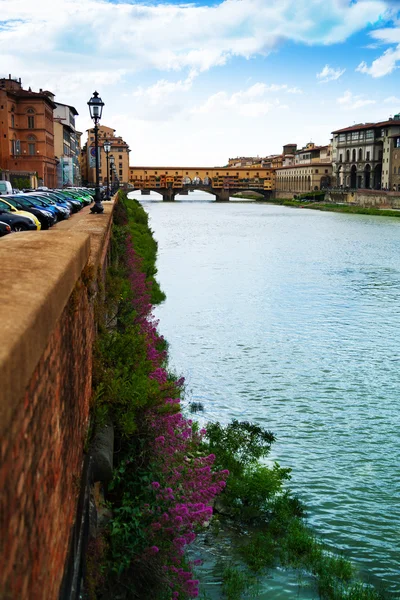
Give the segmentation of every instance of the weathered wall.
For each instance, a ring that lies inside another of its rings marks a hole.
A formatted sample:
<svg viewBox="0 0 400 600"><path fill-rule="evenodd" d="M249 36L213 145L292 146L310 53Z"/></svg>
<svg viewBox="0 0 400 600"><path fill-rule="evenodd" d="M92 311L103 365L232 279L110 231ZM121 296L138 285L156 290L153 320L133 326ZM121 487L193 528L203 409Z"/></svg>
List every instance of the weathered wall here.
<svg viewBox="0 0 400 600"><path fill-rule="evenodd" d="M273 192L273 198L281 200L293 199L295 194L297 194L295 192L283 191L283 192L281 192L277 191Z"/></svg>
<svg viewBox="0 0 400 600"><path fill-rule="evenodd" d="M96 280L103 277L105 270L113 204L108 203L104 215L93 215L86 209L52 230L43 232L14 234L0 240L0 270L2 285L0 291L0 382L0 437L1 441L0 474L0 600L52 600L58 598L76 509L88 423L91 391L92 347L95 336L94 303L99 292Z"/></svg>
<svg viewBox="0 0 400 600"><path fill-rule="evenodd" d="M400 209L400 192L387 192L371 190L361 190L356 192L335 192L337 191L328 192L325 198L325 202L343 202L369 208L391 208Z"/></svg>

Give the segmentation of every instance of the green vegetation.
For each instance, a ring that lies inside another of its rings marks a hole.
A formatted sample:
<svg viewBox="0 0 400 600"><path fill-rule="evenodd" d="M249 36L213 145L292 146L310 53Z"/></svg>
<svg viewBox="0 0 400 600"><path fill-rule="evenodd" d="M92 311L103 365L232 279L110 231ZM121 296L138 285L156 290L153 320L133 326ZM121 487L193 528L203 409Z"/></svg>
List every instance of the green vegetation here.
<svg viewBox="0 0 400 600"><path fill-rule="evenodd" d="M299 499L285 486L290 477L290 469L281 468L277 463L269 465L265 463L275 438L272 433L250 423L234 421L223 428L219 423L208 424L207 429L208 450L216 454L216 464L221 468L228 468L230 473L225 490L214 506L220 514L219 526L223 528L224 520L233 521L240 530L240 535L236 535L232 546L236 550L223 571L223 594L229 600L239 598L256 597L256 585L270 570L278 566L297 570L304 580L305 576L312 581L319 598L323 600L380 600L385 597L372 588L358 581L354 567L345 557L331 553L315 536L305 521L305 508Z"/></svg>
<svg viewBox="0 0 400 600"><path fill-rule="evenodd" d="M264 199L263 195L259 193L250 191L246 191L248 192L238 192L232 196L235 198L239 198L246 199L255 200L255 201Z"/></svg>
<svg viewBox="0 0 400 600"><path fill-rule="evenodd" d="M368 208L354 205L317 202L305 202L305 199L301 200L297 199L268 199L268 203L299 208L304 208L323 211L367 215L385 217L400 217L400 210L390 209Z"/></svg>

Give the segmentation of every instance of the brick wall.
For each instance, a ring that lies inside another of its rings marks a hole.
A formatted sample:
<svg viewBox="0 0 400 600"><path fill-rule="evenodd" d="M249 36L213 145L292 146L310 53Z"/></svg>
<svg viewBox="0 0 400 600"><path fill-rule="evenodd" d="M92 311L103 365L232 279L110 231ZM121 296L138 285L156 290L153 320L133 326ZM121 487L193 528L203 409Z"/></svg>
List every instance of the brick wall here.
<svg viewBox="0 0 400 600"><path fill-rule="evenodd" d="M92 349L95 336L94 305L96 288L88 280L87 273L103 273L109 241L112 208L107 216L91 216L86 212L73 218L80 219L78 253L74 241L75 231L68 228L33 235L45 235L45 245L37 243L31 234L15 234L8 244L15 250L21 244L33 245L27 266L34 269L36 263L43 269L43 263L54 255L54 245L57 241L64 250L65 262L72 270L79 256L80 266L68 276L64 267L54 271L54 281L43 282L43 298L40 293L40 280L36 281L37 292L32 301L34 305L25 320L19 332L23 343L17 354L12 346L0 358L0 365L4 370L7 393L0 401L11 404L3 414L1 437L0 487L0 600L52 600L58 598L75 515L88 426L91 390ZM97 240L93 240L90 228L87 234L91 247L91 255L83 256L85 220L96 228ZM18 354L21 361L35 366L30 372L18 367ZM3 252L7 253L4 237L0 245L0 265ZM20 265L19 277L24 285L24 267ZM70 256L65 248L67 237L71 245ZM55 314L56 318L46 322L48 313ZM65 279L69 280L71 289L65 290ZM42 348L37 348L38 338L42 337ZM20 377L26 378L25 385L21 384ZM7 308L2 305L2 312L7 314ZM25 281L31 279L26 272ZM49 294L55 288L57 293Z"/></svg>

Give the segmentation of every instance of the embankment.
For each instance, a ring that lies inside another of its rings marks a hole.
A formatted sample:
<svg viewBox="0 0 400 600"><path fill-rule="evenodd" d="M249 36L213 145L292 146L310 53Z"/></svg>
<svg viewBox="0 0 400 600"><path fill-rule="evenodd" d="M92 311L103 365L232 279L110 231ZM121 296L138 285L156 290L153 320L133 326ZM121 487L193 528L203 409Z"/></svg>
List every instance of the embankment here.
<svg viewBox="0 0 400 600"><path fill-rule="evenodd" d="M59 597L72 536L80 488L85 443L88 433L90 401L92 393L92 349L96 334L95 308L102 295L109 248L113 203L106 203L104 215L94 215L86 208L66 222L58 224L54 230L10 235L0 240L1 287L0 292L0 319L1 342L0 351L0 424L1 452L0 475L0 537L1 541L0 596L2 600L52 600Z"/></svg>

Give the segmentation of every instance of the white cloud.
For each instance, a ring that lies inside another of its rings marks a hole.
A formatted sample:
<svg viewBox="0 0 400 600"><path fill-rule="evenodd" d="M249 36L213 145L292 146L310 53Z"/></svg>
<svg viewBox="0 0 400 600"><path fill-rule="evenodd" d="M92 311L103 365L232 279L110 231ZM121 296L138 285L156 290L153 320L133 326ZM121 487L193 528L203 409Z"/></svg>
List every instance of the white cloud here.
<svg viewBox="0 0 400 600"><path fill-rule="evenodd" d="M263 0L225 0L214 6L198 6L194 4L143 4L125 1L113 3L102 0L59 0L55 11L48 0L13 0L13 2L2 2L2 22L6 24L0 32L0 56L25 56L27 71L37 57L42 60L44 72L50 60L57 60L60 67L75 70L78 57L83 56L99 65L104 57L110 63L118 57L119 67L134 71L150 68L166 70L193 69L204 71L214 66L223 65L234 55L249 58L258 54L266 55L284 40L310 44L329 44L342 41L371 22L377 21L386 11L386 0L360 0L351 3L341 0L284 0L280 2L268 3Z"/></svg>
<svg viewBox="0 0 400 600"><path fill-rule="evenodd" d="M356 71L371 75L374 79L388 75L398 68L398 64L400 61L400 27L395 27L393 28L384 28L373 31L370 35L381 44L390 45L397 44L393 47L389 48L380 56L372 62L369 67L365 60L359 64Z"/></svg>
<svg viewBox="0 0 400 600"><path fill-rule="evenodd" d="M257 83L245 90L241 90L230 95L225 90L212 95L201 105L193 108L191 112L194 114L227 113L227 111L245 117L249 117L253 118L262 116L272 111L277 110L288 109L287 105L282 103L278 98L273 98L269 96L269 92L284 91L291 93L287 85L267 85L263 83Z"/></svg>
<svg viewBox="0 0 400 600"><path fill-rule="evenodd" d="M386 50L380 57L373 61L369 68L365 60L361 62L356 69L356 71L366 74L368 74L375 78L382 77L391 73L398 68L397 64L400 60L400 44L397 48L393 49L391 48Z"/></svg>
<svg viewBox="0 0 400 600"><path fill-rule="evenodd" d="M337 103L345 110L352 110L361 108L365 106L370 105L376 104L376 100L371 100L365 99L363 95L353 95L353 93L347 90L343 95L337 99Z"/></svg>
<svg viewBox="0 0 400 600"><path fill-rule="evenodd" d="M317 79L319 79L321 83L325 83L331 81L337 80L343 75L346 70L344 67L343 69L337 68L333 68L328 65L325 65L321 72L316 75Z"/></svg>
<svg viewBox="0 0 400 600"><path fill-rule="evenodd" d="M391 96L384 99L384 103L389 104L398 105L396 106L400 107L400 98L395 96Z"/></svg>
<svg viewBox="0 0 400 600"><path fill-rule="evenodd" d="M166 97L171 95L178 94L189 91L192 87L193 81L198 75L196 71L192 70L186 79L175 82L163 79L158 81L154 84L146 88L140 86L133 94L134 97L141 98L145 98L153 105L158 104L161 102L165 102Z"/></svg>

